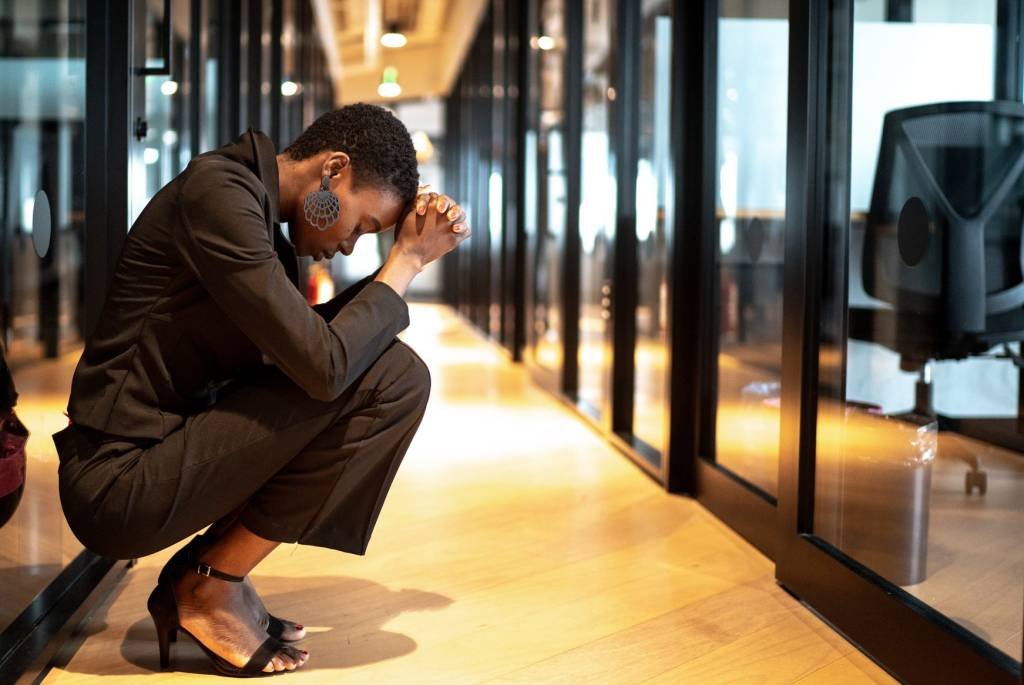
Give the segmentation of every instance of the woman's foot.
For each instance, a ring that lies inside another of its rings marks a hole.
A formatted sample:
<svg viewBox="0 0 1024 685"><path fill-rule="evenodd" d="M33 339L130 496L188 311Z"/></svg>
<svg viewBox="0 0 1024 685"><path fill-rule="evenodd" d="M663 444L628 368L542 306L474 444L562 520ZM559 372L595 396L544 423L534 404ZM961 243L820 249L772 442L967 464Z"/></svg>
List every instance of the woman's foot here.
<svg viewBox="0 0 1024 685"><path fill-rule="evenodd" d="M253 621L262 627L266 631L270 622L270 615L247 573L244 583L246 601L252 609ZM301 624L285 619L279 618L284 627L279 638L286 641L296 641L306 637L306 632ZM197 558L217 539L217 535L222 531L213 532L213 527L204 535L198 535L198 539L191 543L194 547L194 552Z"/></svg>
<svg viewBox="0 0 1024 685"><path fill-rule="evenodd" d="M233 665L243 667L266 639L265 624L253 618L253 606L242 583L234 583L192 573L184 573L172 583L181 626L212 651ZM283 644L263 670L267 672L296 669L304 664L308 658L307 651Z"/></svg>
<svg viewBox="0 0 1024 685"><path fill-rule="evenodd" d="M270 615L258 594L250 578L246 574L243 586L246 602L252 609L254 622L263 627L265 631L269 625ZM306 632L303 626L287 619L279 619L283 625L283 629L280 639L287 641L296 641L306 637Z"/></svg>

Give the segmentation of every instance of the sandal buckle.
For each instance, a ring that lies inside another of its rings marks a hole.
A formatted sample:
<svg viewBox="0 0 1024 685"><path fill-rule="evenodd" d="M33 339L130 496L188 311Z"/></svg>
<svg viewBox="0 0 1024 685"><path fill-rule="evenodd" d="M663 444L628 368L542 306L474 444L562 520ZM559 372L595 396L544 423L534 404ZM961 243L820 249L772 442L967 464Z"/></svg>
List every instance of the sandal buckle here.
<svg viewBox="0 0 1024 685"><path fill-rule="evenodd" d="M202 563L197 564L197 573L208 577L211 576L212 567L208 564Z"/></svg>

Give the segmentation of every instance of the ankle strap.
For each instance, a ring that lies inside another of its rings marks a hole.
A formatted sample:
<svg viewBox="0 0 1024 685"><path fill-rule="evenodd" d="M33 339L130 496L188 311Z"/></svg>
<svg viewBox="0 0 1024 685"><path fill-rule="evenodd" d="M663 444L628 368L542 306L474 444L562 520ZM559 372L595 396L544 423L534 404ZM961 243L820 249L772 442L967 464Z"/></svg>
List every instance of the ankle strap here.
<svg viewBox="0 0 1024 685"><path fill-rule="evenodd" d="M212 577L232 582L244 582L244 576L238 576L225 573L214 568L208 564L199 562L193 566L193 570L200 575Z"/></svg>

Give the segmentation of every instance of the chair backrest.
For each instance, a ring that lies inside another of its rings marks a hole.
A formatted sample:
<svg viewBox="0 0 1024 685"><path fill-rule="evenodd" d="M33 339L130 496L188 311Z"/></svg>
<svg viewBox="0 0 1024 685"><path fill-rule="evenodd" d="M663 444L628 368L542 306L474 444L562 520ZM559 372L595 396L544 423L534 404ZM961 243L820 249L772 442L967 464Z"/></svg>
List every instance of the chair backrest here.
<svg viewBox="0 0 1024 685"><path fill-rule="evenodd" d="M893 306L893 324L881 342L916 360L959 358L983 352L996 343L1024 339L1024 268L1022 264L1022 230L1024 226L1024 103L986 101L940 103L891 111L885 117L871 204L866 223L862 266L865 291Z"/></svg>

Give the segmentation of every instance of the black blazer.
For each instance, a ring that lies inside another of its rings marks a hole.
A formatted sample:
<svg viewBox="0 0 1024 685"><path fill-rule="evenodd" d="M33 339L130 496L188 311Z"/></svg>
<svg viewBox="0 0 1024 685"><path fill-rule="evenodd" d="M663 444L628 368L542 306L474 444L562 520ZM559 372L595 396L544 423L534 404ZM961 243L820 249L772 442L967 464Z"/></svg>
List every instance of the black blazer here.
<svg viewBox="0 0 1024 685"><path fill-rule="evenodd" d="M87 342L73 376L67 413L72 421L112 435L160 440L184 423L184 417L210 402L218 387L247 371L271 361L315 399L329 400L335 398L376 359L409 322L406 302L389 286L369 278L332 301L310 308L299 288L295 250L280 230L278 210L279 184L274 145L266 135L250 128L232 143L199 155L149 201L126 236L96 329Z"/></svg>

